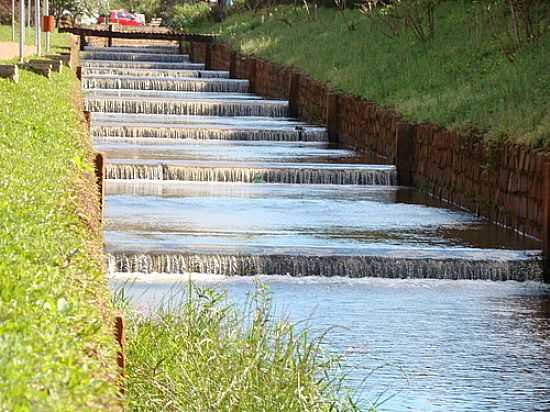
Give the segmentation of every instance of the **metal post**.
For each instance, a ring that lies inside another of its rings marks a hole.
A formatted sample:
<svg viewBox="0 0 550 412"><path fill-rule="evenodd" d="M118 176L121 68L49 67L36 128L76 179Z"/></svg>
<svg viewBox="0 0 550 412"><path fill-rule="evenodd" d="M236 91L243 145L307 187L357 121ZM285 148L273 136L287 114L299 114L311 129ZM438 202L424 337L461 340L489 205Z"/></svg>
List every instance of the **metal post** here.
<svg viewBox="0 0 550 412"><path fill-rule="evenodd" d="M112 34L113 30L113 24L109 24L108 29L109 33L108 42L108 47L112 47L113 45L113 41L111 32Z"/></svg>
<svg viewBox="0 0 550 412"><path fill-rule="evenodd" d="M230 55L230 59L229 70L230 74L229 76L234 79L238 78L237 73L237 63L238 55L236 51L231 51Z"/></svg>
<svg viewBox="0 0 550 412"><path fill-rule="evenodd" d="M11 4L12 6L11 11L11 15L12 33L12 41L15 41L15 34L16 30L15 17L16 12L15 11L16 3L15 5L15 0L12 0Z"/></svg>
<svg viewBox="0 0 550 412"><path fill-rule="evenodd" d="M20 28L19 49L19 57L20 63L23 63L24 59L24 53L25 31L25 0L20 0Z"/></svg>
<svg viewBox="0 0 550 412"><path fill-rule="evenodd" d="M45 50L47 54L49 52L50 44L50 34L51 33L47 32L45 34ZM49 16L49 0L44 0L44 13L43 13L45 16Z"/></svg>
<svg viewBox="0 0 550 412"><path fill-rule="evenodd" d="M35 0L35 37L36 53L39 57L41 54L41 13L40 0Z"/></svg>
<svg viewBox="0 0 550 412"><path fill-rule="evenodd" d="M206 42L205 58L205 62L204 62L206 71L207 70L211 70L212 68L212 60L211 62L212 56L212 45L209 41L207 44Z"/></svg>
<svg viewBox="0 0 550 412"><path fill-rule="evenodd" d="M254 57L248 59L249 70L248 71L249 89L250 93L256 93L257 85L257 79L256 81L257 75L256 76L257 70L257 59Z"/></svg>
<svg viewBox="0 0 550 412"><path fill-rule="evenodd" d="M543 265L544 271L543 273L545 282L550 283L550 162L545 162L543 172L543 258L544 260Z"/></svg>
<svg viewBox="0 0 550 412"><path fill-rule="evenodd" d="M288 96L289 94L288 101L288 113L289 117L299 117L299 107L298 109L299 92L300 74L296 72L292 72L290 76L289 87Z"/></svg>
<svg viewBox="0 0 550 412"><path fill-rule="evenodd" d="M339 95L336 93L330 92L327 94L326 117L327 130L328 134L330 143L338 143L339 138L338 136L339 132L340 120L340 103Z"/></svg>
<svg viewBox="0 0 550 412"><path fill-rule="evenodd" d="M398 177L398 184L401 186L413 186L413 169L414 165L415 149L413 137L414 131L414 125L403 122L399 122L396 129L396 158L395 160Z"/></svg>

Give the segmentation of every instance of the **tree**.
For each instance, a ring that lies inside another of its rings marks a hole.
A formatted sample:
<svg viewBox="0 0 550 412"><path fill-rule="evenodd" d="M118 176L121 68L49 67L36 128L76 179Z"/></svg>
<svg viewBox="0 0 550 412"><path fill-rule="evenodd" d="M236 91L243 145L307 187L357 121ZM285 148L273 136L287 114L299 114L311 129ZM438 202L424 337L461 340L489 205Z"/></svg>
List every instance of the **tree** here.
<svg viewBox="0 0 550 412"><path fill-rule="evenodd" d="M427 41L433 37L435 32L435 23L434 16L436 8L443 0L364 0L360 11L368 17L382 22L388 30L384 33L390 37L396 37L402 29L408 30L412 32L418 40Z"/></svg>
<svg viewBox="0 0 550 412"><path fill-rule="evenodd" d="M50 4L50 8L57 21L65 14L69 13L74 22L78 17L87 16L94 16L99 13L100 9L104 8L106 4L106 0L51 0Z"/></svg>

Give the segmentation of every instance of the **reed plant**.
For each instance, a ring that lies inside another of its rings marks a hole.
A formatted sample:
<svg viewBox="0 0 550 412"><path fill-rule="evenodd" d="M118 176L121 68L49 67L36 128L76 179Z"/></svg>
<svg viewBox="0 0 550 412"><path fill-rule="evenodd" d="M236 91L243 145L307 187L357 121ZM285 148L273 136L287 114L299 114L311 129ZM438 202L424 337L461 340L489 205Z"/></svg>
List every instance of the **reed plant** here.
<svg viewBox="0 0 550 412"><path fill-rule="evenodd" d="M274 321L269 295L262 286L258 287L244 311L230 303L225 295L212 290L194 287L190 283L182 303L165 306L152 315L141 315L130 311L127 335L127 391L129 410L138 411L301 411L351 411L360 409L342 386L342 376L337 358L324 355L320 345L322 338L312 338L306 329L286 320Z"/></svg>

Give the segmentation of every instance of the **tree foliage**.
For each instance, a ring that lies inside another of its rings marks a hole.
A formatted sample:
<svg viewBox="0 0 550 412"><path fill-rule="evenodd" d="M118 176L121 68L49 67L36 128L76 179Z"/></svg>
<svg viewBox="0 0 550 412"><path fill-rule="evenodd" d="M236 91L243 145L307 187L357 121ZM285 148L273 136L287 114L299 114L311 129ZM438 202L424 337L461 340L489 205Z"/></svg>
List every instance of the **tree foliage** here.
<svg viewBox="0 0 550 412"><path fill-rule="evenodd" d="M395 37L403 30L408 30L412 32L419 41L427 41L433 37L435 32L435 21L434 17L436 8L443 0L364 0L360 7L363 14L372 19L380 21L385 29L385 34L389 37Z"/></svg>
<svg viewBox="0 0 550 412"><path fill-rule="evenodd" d="M474 2L478 21L478 24L486 25L490 30L492 34L492 40L500 47L502 51L509 60L513 61L515 53L525 45L536 41L542 37L545 32L549 30L550 26L550 0L475 0Z"/></svg>
<svg viewBox="0 0 550 412"><path fill-rule="evenodd" d="M58 21L62 16L68 12L73 19L84 16L94 16L101 12L103 9L107 8L108 3L104 0L50 0L50 13L51 11Z"/></svg>

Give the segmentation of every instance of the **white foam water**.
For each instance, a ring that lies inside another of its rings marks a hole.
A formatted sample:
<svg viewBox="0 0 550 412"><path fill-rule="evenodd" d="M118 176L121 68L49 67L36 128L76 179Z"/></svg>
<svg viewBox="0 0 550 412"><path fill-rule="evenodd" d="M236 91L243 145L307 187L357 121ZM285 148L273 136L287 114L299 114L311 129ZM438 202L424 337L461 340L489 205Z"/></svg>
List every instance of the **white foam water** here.
<svg viewBox="0 0 550 412"><path fill-rule="evenodd" d="M155 62L190 62L188 55L171 54L149 53L116 52L106 51L85 51L80 54L82 60L100 60L123 61L132 61Z"/></svg>
<svg viewBox="0 0 550 412"><path fill-rule="evenodd" d="M229 78L229 72L225 71L195 70L161 69L153 70L149 69L133 68L107 67L82 67L82 74L83 78L90 76L128 76L154 78L190 77L203 78Z"/></svg>
<svg viewBox="0 0 550 412"><path fill-rule="evenodd" d="M288 110L288 103L284 101L244 100L229 100L225 101L219 100L194 100L190 101L180 100L130 99L109 99L93 97L89 97L84 101L85 110L92 112L114 113L156 114L177 115L198 115L221 116L254 116L277 117L286 117Z"/></svg>
<svg viewBox="0 0 550 412"><path fill-rule="evenodd" d="M367 185L381 185L388 186L397 184L396 170L392 168L372 169L349 166L329 167L304 165L304 167L280 167L274 168L263 167L212 167L187 165L183 166L164 164L132 164L110 163L107 167L107 179L116 179L177 180L182 181L217 182L266 183L301 184Z"/></svg>
<svg viewBox="0 0 550 412"><path fill-rule="evenodd" d="M170 91L207 92L217 92L248 93L248 80L243 80L227 79L186 77L182 78L170 77L156 77L152 78L129 76L87 76L82 79L82 84L85 89L112 89Z"/></svg>
<svg viewBox="0 0 550 412"><path fill-rule="evenodd" d="M194 272L230 276L287 275L296 277L307 276L319 276L323 277L342 276L350 278L372 277L414 279L484 280L503 281L507 280L526 281L541 281L542 273L540 262L534 259L528 260L474 260L446 258L439 259L429 258L414 259L383 256L310 256L268 255L178 254L133 254L117 253L108 255L108 267L110 272L165 273L183 273Z"/></svg>
<svg viewBox="0 0 550 412"><path fill-rule="evenodd" d="M122 125L96 125L91 128L92 135L99 142L105 139L119 138L120 142L129 141L134 141L141 138L178 139L209 140L259 141L292 142L328 142L328 135L326 129L322 128L306 128L302 127L283 129L276 129L258 128L260 129L246 128L196 127L191 126L187 127L163 127L160 125L140 126Z"/></svg>

